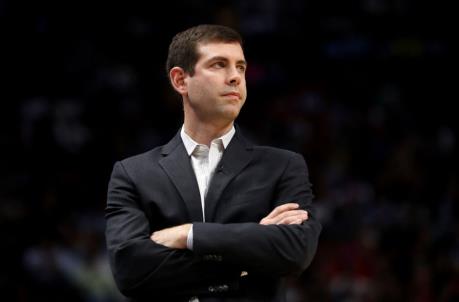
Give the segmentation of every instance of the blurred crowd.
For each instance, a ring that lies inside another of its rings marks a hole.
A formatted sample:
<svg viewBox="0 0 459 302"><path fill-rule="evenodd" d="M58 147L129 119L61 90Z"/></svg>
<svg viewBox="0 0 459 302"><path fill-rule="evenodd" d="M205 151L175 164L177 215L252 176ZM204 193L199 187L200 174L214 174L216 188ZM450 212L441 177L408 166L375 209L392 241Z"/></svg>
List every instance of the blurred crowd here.
<svg viewBox="0 0 459 302"><path fill-rule="evenodd" d="M459 300L459 186L456 115L450 104L454 101L453 82L446 74L452 63L450 22L442 8L411 1L365 0L348 5L337 1L262 0L254 1L195 1L172 3L146 17L108 18L36 15L17 19L8 13L21 9L18 5L6 0L0 4L2 23L12 31L5 39L6 51L4 69L10 81L5 85L0 116L1 133L0 220L1 256L0 285L5 301L69 301L110 302L123 300L114 284L105 252L103 211L105 206L107 184L114 161L142 152L166 142L179 130L182 118L180 101L169 86L164 67L168 43L177 31L199 23L218 23L232 26L243 34L247 61L248 100L238 120L242 132L254 142L289 149L303 154L307 161L319 215L324 227L316 257L311 266L298 280L290 280L289 301L381 301L450 302ZM45 10L40 4L33 4L39 13ZM169 20L164 18L164 11L172 12Z"/></svg>

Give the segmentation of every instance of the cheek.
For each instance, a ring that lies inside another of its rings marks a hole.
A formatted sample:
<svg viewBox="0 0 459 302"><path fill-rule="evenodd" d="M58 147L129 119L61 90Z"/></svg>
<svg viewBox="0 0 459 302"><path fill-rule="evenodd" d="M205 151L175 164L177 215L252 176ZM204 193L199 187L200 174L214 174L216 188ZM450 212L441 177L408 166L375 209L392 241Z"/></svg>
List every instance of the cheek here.
<svg viewBox="0 0 459 302"><path fill-rule="evenodd" d="M203 90L205 90L205 86L204 86L199 82L193 81L195 82L190 83L188 87L188 94L190 98L191 99L195 99L203 94Z"/></svg>
<svg viewBox="0 0 459 302"><path fill-rule="evenodd" d="M247 91L245 85L241 92L243 95L243 103L245 103L247 96Z"/></svg>
<svg viewBox="0 0 459 302"><path fill-rule="evenodd" d="M214 95L213 89L214 85L213 85L208 82L206 83L193 83L195 84L189 86L188 89L188 96L191 103L201 107L204 107L212 105L209 99L213 99L213 95Z"/></svg>

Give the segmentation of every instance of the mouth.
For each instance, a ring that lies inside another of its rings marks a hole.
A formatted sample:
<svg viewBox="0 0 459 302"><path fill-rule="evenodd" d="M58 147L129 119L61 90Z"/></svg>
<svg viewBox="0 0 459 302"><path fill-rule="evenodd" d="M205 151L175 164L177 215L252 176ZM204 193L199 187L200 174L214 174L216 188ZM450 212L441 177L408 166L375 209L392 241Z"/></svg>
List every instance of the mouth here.
<svg viewBox="0 0 459 302"><path fill-rule="evenodd" d="M222 94L224 96L234 97L240 99L241 97L240 93L236 92L231 92Z"/></svg>

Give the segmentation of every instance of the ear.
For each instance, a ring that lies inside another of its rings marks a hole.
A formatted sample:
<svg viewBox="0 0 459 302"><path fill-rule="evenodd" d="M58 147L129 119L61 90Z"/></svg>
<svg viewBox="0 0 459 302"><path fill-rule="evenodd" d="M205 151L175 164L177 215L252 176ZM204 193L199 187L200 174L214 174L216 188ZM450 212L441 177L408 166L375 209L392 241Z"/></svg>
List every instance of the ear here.
<svg viewBox="0 0 459 302"><path fill-rule="evenodd" d="M185 79L187 75L185 71L182 68L178 67L174 67L169 71L169 76L171 83L173 87L178 93L182 95L186 93L187 92L187 88Z"/></svg>

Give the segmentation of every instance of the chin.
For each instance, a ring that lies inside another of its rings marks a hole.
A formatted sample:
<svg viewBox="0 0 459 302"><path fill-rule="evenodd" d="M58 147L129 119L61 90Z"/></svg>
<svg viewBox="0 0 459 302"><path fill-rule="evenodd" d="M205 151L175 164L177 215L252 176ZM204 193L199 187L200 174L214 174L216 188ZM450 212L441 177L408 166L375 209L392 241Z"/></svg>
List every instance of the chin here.
<svg viewBox="0 0 459 302"><path fill-rule="evenodd" d="M227 111L223 112L221 116L226 120L229 120L234 121L237 117L239 114L239 110L236 110L232 111Z"/></svg>

